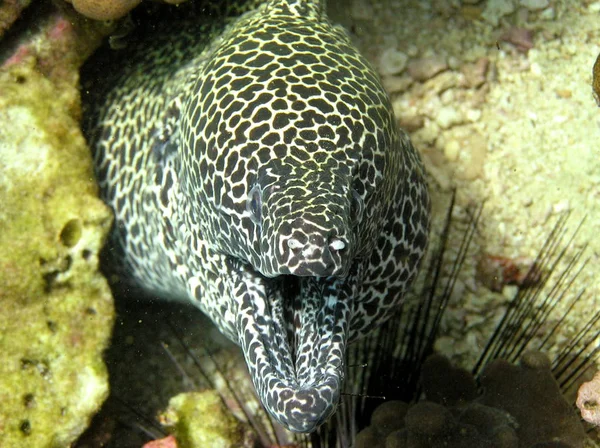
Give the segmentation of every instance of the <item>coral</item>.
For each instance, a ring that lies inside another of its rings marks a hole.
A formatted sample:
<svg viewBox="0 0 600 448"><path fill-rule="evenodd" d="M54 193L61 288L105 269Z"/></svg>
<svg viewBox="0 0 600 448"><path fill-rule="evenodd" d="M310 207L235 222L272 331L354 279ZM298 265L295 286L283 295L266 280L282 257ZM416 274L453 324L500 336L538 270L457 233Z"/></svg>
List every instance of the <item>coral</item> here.
<svg viewBox="0 0 600 448"><path fill-rule="evenodd" d="M503 412L475 403L463 407L449 408L430 401L422 401L411 406L404 403L399 407L403 410L394 416L392 412L388 412L387 419L396 423L382 427L375 417L384 406L389 407L389 403L397 403L393 405L397 408L401 402L389 402L381 406L375 411L370 426L358 434L356 441L356 448L379 446L390 448L410 447L421 448L442 446L460 448L470 446L504 448L518 448L518 441L514 429L515 423Z"/></svg>
<svg viewBox="0 0 600 448"><path fill-rule="evenodd" d="M600 372L597 372L591 381L583 383L578 390L576 404L581 413L581 417L586 421L596 426L600 426Z"/></svg>
<svg viewBox="0 0 600 448"><path fill-rule="evenodd" d="M128 13L142 1L140 0L70 0L72 3L76 11L89 18L95 20L115 20L124 16Z"/></svg>
<svg viewBox="0 0 600 448"><path fill-rule="evenodd" d="M107 374L101 355L108 343L114 315L111 295L107 283L98 271L98 253L111 224L111 211L98 199L89 151L79 130L79 100L76 57L66 57L81 47L73 43L73 29L69 21L55 14L0 68L0 218L0 352L2 356L0 367L0 446L27 446L44 447L67 446L82 433L91 418L108 394Z"/></svg>
<svg viewBox="0 0 600 448"><path fill-rule="evenodd" d="M3 1L0 5L0 39L4 34L8 30L15 20L19 17L21 13L31 2L31 0L9 0Z"/></svg>
<svg viewBox="0 0 600 448"><path fill-rule="evenodd" d="M98 21L110 21L120 19L126 16L132 10L141 3L141 0L66 0L73 5L74 9L85 17ZM161 0L165 3L174 5L178 5L188 0Z"/></svg>
<svg viewBox="0 0 600 448"><path fill-rule="evenodd" d="M475 379L467 371L453 367L447 359L439 355L433 355L423 364L422 381L424 394L426 399L410 406L404 403L391 401L379 406L373 414L370 426L359 433L356 439L356 448L377 446L422 448L443 446L459 448L472 446L498 448L537 447L545 446L582 447L586 441L585 432L579 420L562 395L557 383L552 375L548 358L539 352L529 352L522 357L520 367L501 360L494 361L486 368L481 378L481 385L485 391L480 395L476 394Z"/></svg>
<svg viewBox="0 0 600 448"><path fill-rule="evenodd" d="M509 416L499 410L478 404L474 402L465 406L450 408L428 401L422 401L411 406L405 404L404 419L400 413L396 417L396 426L400 428L390 432L383 431L376 421L372 419L371 426L360 432L356 440L356 448L379 446L386 446L386 448L399 448L404 447L423 448L443 446L451 448L475 447L517 448L519 443L514 429L515 423Z"/></svg>
<svg viewBox="0 0 600 448"><path fill-rule="evenodd" d="M244 432L242 427L227 410L216 391L209 390L201 392L194 392L178 394L169 401L169 406L160 417L161 422L174 433L177 443L179 448L193 447L220 448L248 446L244 441Z"/></svg>
<svg viewBox="0 0 600 448"><path fill-rule="evenodd" d="M373 413L371 420L372 426L379 435L385 438L389 434L403 427L403 420L409 408L408 404L401 401L392 400L384 403L377 408Z"/></svg>
<svg viewBox="0 0 600 448"><path fill-rule="evenodd" d="M37 72L26 67L16 66L0 75L0 89L3 93L0 102L0 225L0 300L3 304L0 316L0 351L4 354L0 369L0 400L3 404L0 413L0 446L66 446L84 430L89 419L108 394L106 372L100 356L108 341L113 318L112 301L107 284L98 272L97 255L111 222L110 212L96 196L89 153L70 110L78 93L74 87L59 102L53 84Z"/></svg>
<svg viewBox="0 0 600 448"><path fill-rule="evenodd" d="M501 360L496 360L486 367L481 377L481 384L485 390L481 402L486 405L504 410L514 417L519 424L518 434L521 446L528 447L540 442L559 441L567 446L576 447L581 446L585 437L584 429L569 403L563 397L559 387L551 372L549 359L543 354L538 352L527 352L521 359L520 367Z"/></svg>
<svg viewBox="0 0 600 448"><path fill-rule="evenodd" d="M90 21L76 13L65 8L60 9L34 5L27 26L32 29L37 29L35 33L25 31L18 34L12 39L8 48L3 48L0 54L7 55L6 59L0 61L0 71L5 71L15 65L27 66L30 70L35 70L54 83L59 93L64 89L68 89L77 85L79 78L79 67L95 50L102 42L105 37L115 30L116 24ZM72 95L77 101L79 95Z"/></svg>
<svg viewBox="0 0 600 448"><path fill-rule="evenodd" d="M453 367L448 359L440 355L431 355L423 364L421 379L423 386L424 392L428 400L447 406L453 406L471 401L477 397L477 387L474 379L470 373L463 369Z"/></svg>

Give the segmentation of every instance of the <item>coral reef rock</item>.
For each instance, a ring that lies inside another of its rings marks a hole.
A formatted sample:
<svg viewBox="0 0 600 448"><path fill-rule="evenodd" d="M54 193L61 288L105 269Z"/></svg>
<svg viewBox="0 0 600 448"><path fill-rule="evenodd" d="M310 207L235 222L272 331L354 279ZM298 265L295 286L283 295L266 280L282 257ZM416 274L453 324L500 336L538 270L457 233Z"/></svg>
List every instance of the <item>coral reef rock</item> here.
<svg viewBox="0 0 600 448"><path fill-rule="evenodd" d="M161 422L174 433L179 448L228 448L248 446L253 446L248 440L244 441L245 437L243 428L228 411L216 391L206 390L202 392L193 392L178 394L169 401L169 406L160 417Z"/></svg>
<svg viewBox="0 0 600 448"><path fill-rule="evenodd" d="M98 198L89 151L79 128L79 101L76 66L56 57L48 59L33 56L34 45L23 44L0 69L0 240L0 352L2 356L0 373L0 446L66 447L81 434L108 394L107 372L101 356L109 340L114 314L111 293L105 280L98 271L98 253L111 224L111 212ZM41 54L67 55L68 27L67 20L54 17L40 33L39 42L47 42ZM43 63L53 60L52 67Z"/></svg>
<svg viewBox="0 0 600 448"><path fill-rule="evenodd" d="M20 15L23 10L28 7L32 0L10 0L0 3L0 39L10 27L17 19Z"/></svg>
<svg viewBox="0 0 600 448"><path fill-rule="evenodd" d="M576 403L583 419L594 426L600 426L600 372L596 372L592 380L584 383L579 387Z"/></svg>

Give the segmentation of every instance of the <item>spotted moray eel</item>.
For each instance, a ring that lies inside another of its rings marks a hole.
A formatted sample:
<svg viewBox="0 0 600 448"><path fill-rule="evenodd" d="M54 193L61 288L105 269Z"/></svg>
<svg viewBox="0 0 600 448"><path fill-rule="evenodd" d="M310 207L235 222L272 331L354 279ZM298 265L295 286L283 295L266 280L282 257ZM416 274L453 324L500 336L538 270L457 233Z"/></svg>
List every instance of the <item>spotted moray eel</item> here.
<svg viewBox="0 0 600 448"><path fill-rule="evenodd" d="M219 330L242 348L253 383L264 407L282 425L294 432L312 432L335 411L344 381L346 345L385 321L399 306L420 265L428 240L430 203L421 162L407 135L399 129L388 97L375 71L351 43L345 31L328 20L323 2L316 0L271 0L234 19L193 19L161 33L160 27L125 53L114 52L117 63L84 72L85 130L94 155L96 173L103 199L114 209L115 221L111 244L116 257L129 276L146 289L163 296L191 301L213 320Z"/></svg>

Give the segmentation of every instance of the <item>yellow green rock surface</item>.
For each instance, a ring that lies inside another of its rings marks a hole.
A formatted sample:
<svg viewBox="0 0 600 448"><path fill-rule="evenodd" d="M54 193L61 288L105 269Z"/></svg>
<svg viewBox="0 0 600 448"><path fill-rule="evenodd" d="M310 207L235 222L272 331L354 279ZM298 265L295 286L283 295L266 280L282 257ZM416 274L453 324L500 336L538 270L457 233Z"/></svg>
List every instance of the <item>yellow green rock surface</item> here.
<svg viewBox="0 0 600 448"><path fill-rule="evenodd" d="M0 447L65 447L78 437L108 394L107 373L101 355L108 342L114 316L112 298L107 283L98 271L98 253L111 224L111 213L97 197L90 154L78 126L79 104L76 83L70 79L58 87L36 69L33 59L2 69L0 76Z"/></svg>
<svg viewBox="0 0 600 448"><path fill-rule="evenodd" d="M225 448L243 446L241 426L225 407L216 391L207 390L202 392L194 392L178 394L169 401L169 406L162 416L163 424L172 431L176 438L178 448L204 447L209 448Z"/></svg>

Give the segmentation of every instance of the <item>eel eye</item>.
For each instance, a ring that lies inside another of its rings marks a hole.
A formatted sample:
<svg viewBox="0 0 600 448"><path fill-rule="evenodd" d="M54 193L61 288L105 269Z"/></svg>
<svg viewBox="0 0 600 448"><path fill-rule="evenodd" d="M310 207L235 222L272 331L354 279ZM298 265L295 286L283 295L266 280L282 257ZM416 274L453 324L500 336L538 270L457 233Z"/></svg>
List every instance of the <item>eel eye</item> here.
<svg viewBox="0 0 600 448"><path fill-rule="evenodd" d="M259 185L256 185L250 190L246 206L247 210L250 214L250 218L255 224L260 225L261 221L262 195L261 189Z"/></svg>
<svg viewBox="0 0 600 448"><path fill-rule="evenodd" d="M364 202L362 197L358 193L355 189L352 189L351 196L351 221L353 226L355 227L361 222L364 209Z"/></svg>

